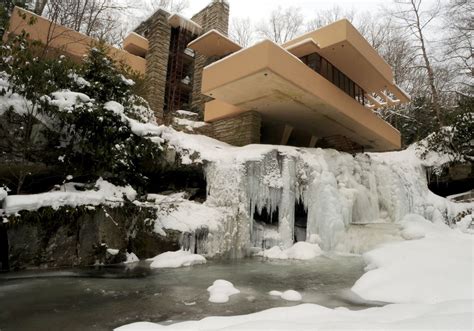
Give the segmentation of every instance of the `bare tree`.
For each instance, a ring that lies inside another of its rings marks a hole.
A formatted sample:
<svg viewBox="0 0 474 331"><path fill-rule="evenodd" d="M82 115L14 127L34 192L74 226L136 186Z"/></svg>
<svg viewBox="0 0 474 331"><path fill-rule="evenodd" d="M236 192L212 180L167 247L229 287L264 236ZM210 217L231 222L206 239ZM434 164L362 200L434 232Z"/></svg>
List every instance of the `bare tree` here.
<svg viewBox="0 0 474 331"><path fill-rule="evenodd" d="M253 43L254 39L254 29L252 21L248 18L232 18L230 26L230 38L243 47L246 47Z"/></svg>
<svg viewBox="0 0 474 331"><path fill-rule="evenodd" d="M189 7L189 1L187 0L157 0L159 1L147 0L149 1L145 1L145 8L149 11L147 12L152 12L158 10L159 8L175 13L180 13L182 12Z"/></svg>
<svg viewBox="0 0 474 331"><path fill-rule="evenodd" d="M48 0L36 0L34 4L34 12L39 15L42 15L45 9L48 2Z"/></svg>
<svg viewBox="0 0 474 331"><path fill-rule="evenodd" d="M435 72L434 68L432 64L432 59L428 51L425 32L427 28L435 19L439 17L440 11L440 6L439 1L431 8L426 10L422 7L423 3L423 0L394 0L397 5L397 9L393 14L395 18L399 21L401 25L413 39L417 54L421 56L422 60L419 66L426 71L428 85L431 96L431 103L439 126L443 126L443 119L441 111L441 106L439 92L437 88Z"/></svg>
<svg viewBox="0 0 474 331"><path fill-rule="evenodd" d="M310 19L306 25L306 30L309 31L315 30L341 19L347 19L354 24L356 17L356 11L354 8L348 9L344 9L341 7L336 5L329 9L319 11Z"/></svg>
<svg viewBox="0 0 474 331"><path fill-rule="evenodd" d="M473 86L472 79L474 74L473 59L473 34L474 24L473 22L474 4L472 0L451 0L447 5L444 17L445 25L448 29L447 37L444 41L446 46L445 57L445 61L452 63L454 69L460 79L461 88L466 89L472 93Z"/></svg>
<svg viewBox="0 0 474 331"><path fill-rule="evenodd" d="M302 32L304 24L304 17L301 12L301 9L297 7L290 7L283 9L280 7L271 12L269 19L263 22L257 27L257 31L261 37L269 39L281 44L286 42L292 39L300 33Z"/></svg>
<svg viewBox="0 0 474 331"><path fill-rule="evenodd" d="M124 11L129 8L128 0L45 0L46 4L43 14L54 23L61 25L82 33L88 36L114 44L119 42L117 37L122 29L122 22L121 18ZM37 0L37 4L44 0Z"/></svg>

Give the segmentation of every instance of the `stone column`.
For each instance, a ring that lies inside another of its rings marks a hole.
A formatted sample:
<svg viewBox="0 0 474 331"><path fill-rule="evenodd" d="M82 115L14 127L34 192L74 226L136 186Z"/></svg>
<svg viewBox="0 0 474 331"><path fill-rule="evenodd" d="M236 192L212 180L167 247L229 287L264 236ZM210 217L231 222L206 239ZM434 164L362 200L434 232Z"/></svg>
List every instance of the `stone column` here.
<svg viewBox="0 0 474 331"><path fill-rule="evenodd" d="M137 28L135 32L144 36L149 40L149 49L146 56L147 63L145 80L146 84L147 100L155 113L158 121L163 120L167 76L168 62L171 33L171 29L168 22L169 13L160 9L151 17Z"/></svg>
<svg viewBox="0 0 474 331"><path fill-rule="evenodd" d="M192 17L192 20L200 25L203 29L203 34L213 29L214 29L227 36L228 35L229 15L229 6L227 2L223 0L214 0L211 4ZM191 107L194 111L202 113L204 109L204 103L213 99L201 94L203 68L213 61L205 56L197 54L195 58L193 83L192 100Z"/></svg>

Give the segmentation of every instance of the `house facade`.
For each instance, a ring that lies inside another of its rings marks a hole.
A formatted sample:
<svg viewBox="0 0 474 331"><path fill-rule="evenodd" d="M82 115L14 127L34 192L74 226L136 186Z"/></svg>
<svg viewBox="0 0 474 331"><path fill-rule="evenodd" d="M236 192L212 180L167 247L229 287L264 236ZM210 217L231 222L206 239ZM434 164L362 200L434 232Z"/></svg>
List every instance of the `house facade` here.
<svg viewBox="0 0 474 331"><path fill-rule="evenodd" d="M201 94L202 70L211 61L203 54L198 54L186 47L188 43L210 30L215 30L227 36L229 20L229 4L224 0L213 0L210 4L189 19L177 14L172 14L164 10L160 9L143 22L123 40L123 50L109 46L109 55L117 61L122 62L145 77L147 98L159 121L175 110L185 109L197 112L203 111L207 97ZM22 30L26 31L31 39L40 41L52 49L57 50L79 61L97 41L85 35L50 21L27 10L16 7L13 12L10 20L9 29L6 34L19 34Z"/></svg>
<svg viewBox="0 0 474 331"><path fill-rule="evenodd" d="M183 109L203 114L207 125L197 132L237 146L258 143L330 148L348 152L397 150L401 147L400 133L376 114L377 109L410 101L409 96L394 83L392 69L353 26L348 20L341 20L280 45L266 39L248 48L243 48L228 38L229 4L224 0L215 0L189 19L160 9L137 27L123 42L123 50L111 47L109 53L112 57L127 64L132 69L144 75L147 99L159 122ZM80 60L95 41L79 33L53 23L42 17L35 17L35 25L27 25L24 18L35 14L16 8L11 20L10 33L24 28L33 39L40 40Z"/></svg>
<svg viewBox="0 0 474 331"><path fill-rule="evenodd" d="M400 132L374 113L378 108L408 102L410 97L395 84L391 68L347 20L341 20L327 26L304 35L282 45L266 40L244 49L237 46L229 53L231 41L217 31L211 31L190 43L189 47L208 56L217 56L221 59L203 69L202 93L214 99L205 104L205 122L213 123L216 133L222 125L227 132L234 126L240 134L221 137L217 134L216 138L238 145L253 143L266 143L298 146L335 148L347 152L396 150L401 147ZM242 125L242 121L250 121L256 125Z"/></svg>

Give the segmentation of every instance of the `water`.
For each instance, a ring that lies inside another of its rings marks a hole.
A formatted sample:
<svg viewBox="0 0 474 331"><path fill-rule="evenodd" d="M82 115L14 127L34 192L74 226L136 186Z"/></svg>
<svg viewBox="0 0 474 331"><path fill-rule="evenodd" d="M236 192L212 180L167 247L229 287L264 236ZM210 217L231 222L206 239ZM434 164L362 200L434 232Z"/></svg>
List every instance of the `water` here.
<svg viewBox="0 0 474 331"><path fill-rule="evenodd" d="M207 262L209 264L177 269L150 270L147 264L143 262L131 268L121 267L93 268L40 272L7 273L0 276L0 330L90 330L109 330L115 327L138 321L147 321L165 323L201 319L207 316L246 314L278 306L290 306L295 304L268 295L268 291L294 289L303 294L303 302L320 304L331 308L343 306L353 309L362 309L372 304L356 300L348 290L363 273L364 263L360 257L350 256L319 257L310 261L265 261L256 258L231 261ZM217 279L225 279L232 282L242 293L232 296L228 304L214 304L209 302L207 288Z"/></svg>

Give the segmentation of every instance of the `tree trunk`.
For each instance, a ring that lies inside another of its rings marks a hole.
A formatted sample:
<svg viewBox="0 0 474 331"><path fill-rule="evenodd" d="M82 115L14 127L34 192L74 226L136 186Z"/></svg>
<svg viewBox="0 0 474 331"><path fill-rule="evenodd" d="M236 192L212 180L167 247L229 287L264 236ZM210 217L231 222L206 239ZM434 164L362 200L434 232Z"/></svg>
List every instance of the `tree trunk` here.
<svg viewBox="0 0 474 331"><path fill-rule="evenodd" d="M427 72L429 85L431 92L432 103L437 119L439 127L442 127L444 123L442 117L439 96L435 83L434 71L432 67L426 50L425 43L424 35L422 29L418 9L414 1L415 0L410 0L416 17L416 27L421 45L421 49L423 58Z"/></svg>
<svg viewBox="0 0 474 331"><path fill-rule="evenodd" d="M37 0L35 4L34 12L38 15L42 15L46 6L48 2L48 0Z"/></svg>

